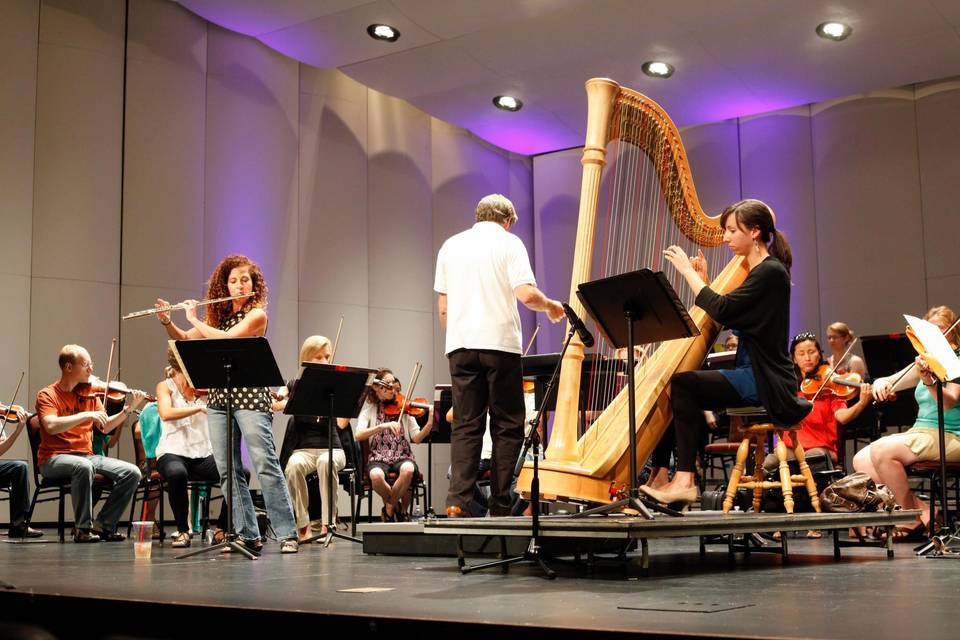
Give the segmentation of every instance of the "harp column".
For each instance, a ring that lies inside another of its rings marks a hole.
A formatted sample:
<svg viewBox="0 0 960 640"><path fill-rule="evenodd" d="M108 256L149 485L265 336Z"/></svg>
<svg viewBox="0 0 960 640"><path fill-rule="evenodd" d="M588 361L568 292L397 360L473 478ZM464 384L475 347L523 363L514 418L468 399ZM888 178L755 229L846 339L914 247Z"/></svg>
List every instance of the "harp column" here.
<svg viewBox="0 0 960 640"><path fill-rule="evenodd" d="M577 231L569 303L579 316L583 318L584 310L576 294L578 286L591 278L593 246L600 185L603 168L606 163L606 153L612 110L621 86L612 79L590 79L586 84L588 103L588 118L584 150L581 162L583 167ZM544 453L546 460L573 461L580 459L577 449L577 430L581 369L584 356L584 345L575 335L563 359L557 394L556 411L548 446Z"/></svg>

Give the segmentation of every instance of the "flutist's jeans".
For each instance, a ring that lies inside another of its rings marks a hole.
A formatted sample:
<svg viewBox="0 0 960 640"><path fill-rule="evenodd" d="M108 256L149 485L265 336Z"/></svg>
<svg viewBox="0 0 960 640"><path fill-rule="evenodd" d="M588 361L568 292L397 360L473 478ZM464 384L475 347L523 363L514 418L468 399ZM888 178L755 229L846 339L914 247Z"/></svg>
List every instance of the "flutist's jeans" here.
<svg viewBox="0 0 960 640"><path fill-rule="evenodd" d="M254 470L259 479L269 519L278 540L293 539L297 537L293 508L283 472L280 468L272 433L272 417L270 413L241 409L232 411L233 423L233 463L234 467L233 506L234 529L243 539L254 540L260 537L255 510L243 470L240 449L241 435L246 444ZM208 408L208 424L213 453L221 480L221 485L226 491L227 451L226 410Z"/></svg>
<svg viewBox="0 0 960 640"><path fill-rule="evenodd" d="M114 458L97 455L69 454L58 454L40 466L40 472L43 477L50 480L71 479L71 496L74 509L75 526L79 529L96 529L108 532L114 532L120 518L129 506L141 478L140 470L134 465ZM112 482L111 490L95 522L92 518L92 503L94 478L96 473L100 473Z"/></svg>

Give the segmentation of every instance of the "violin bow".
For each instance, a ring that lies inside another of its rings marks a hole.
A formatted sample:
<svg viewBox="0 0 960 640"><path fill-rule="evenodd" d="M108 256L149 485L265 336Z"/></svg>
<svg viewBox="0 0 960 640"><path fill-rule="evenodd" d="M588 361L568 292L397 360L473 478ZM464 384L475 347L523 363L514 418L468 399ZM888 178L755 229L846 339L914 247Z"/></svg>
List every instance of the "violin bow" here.
<svg viewBox="0 0 960 640"><path fill-rule="evenodd" d="M9 411L12 407L19 392L25 373L26 372L22 371L12 399L7 406L8 410L4 412L3 421L2 425L0 425L0 439L5 440L6 438L5 428L9 421L7 417Z"/></svg>
<svg viewBox="0 0 960 640"><path fill-rule="evenodd" d="M840 358L836 360L834 365L830 366L826 375L820 386L814 395L810 400L812 404L815 401L827 384L832 378L840 363L844 361L860 337L855 337L848 346L846 350Z"/></svg>
<svg viewBox="0 0 960 640"><path fill-rule="evenodd" d="M332 363L334 362L337 350L341 335L344 320L344 316L340 315L339 324L331 354L330 361Z"/></svg>
<svg viewBox="0 0 960 640"><path fill-rule="evenodd" d="M891 384L891 390L895 388L898 383L904 378L906 374L912 370L916 365L916 359L910 365L903 370ZM946 336L960 324L960 317L955 323L941 333Z"/></svg>
<svg viewBox="0 0 960 640"><path fill-rule="evenodd" d="M535 329L530 339L526 348L523 353L523 357L527 355L532 347L540 328L539 322L535 327Z"/></svg>
<svg viewBox="0 0 960 640"><path fill-rule="evenodd" d="M112 368L112 364L117 338L112 338L106 373L106 377L104 381L104 386L103 403L104 411L106 411L107 402L107 398L109 391L110 373Z"/></svg>
<svg viewBox="0 0 960 640"><path fill-rule="evenodd" d="M401 406L400 412L396 421L400 422L405 412L408 402L411 397L417 383L420 372L422 370L422 366L421 362L417 361L414 366L410 379L411 381L406 395L404 395L404 401Z"/></svg>

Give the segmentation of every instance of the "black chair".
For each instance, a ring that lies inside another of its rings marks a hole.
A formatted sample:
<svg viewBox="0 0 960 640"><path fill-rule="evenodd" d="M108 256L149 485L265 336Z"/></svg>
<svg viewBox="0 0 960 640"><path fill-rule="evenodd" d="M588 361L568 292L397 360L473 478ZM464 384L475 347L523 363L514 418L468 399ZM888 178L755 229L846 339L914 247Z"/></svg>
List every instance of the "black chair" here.
<svg viewBox="0 0 960 640"><path fill-rule="evenodd" d="M373 492L369 474L367 470L367 462L369 458L369 447L366 440L355 444L355 448L359 450L358 459L362 461L361 490L357 496L355 513L359 514L362 501L366 497L368 507L367 512L368 522L373 520L372 506L373 502ZM426 486L423 475L418 469L412 480L410 490L412 494L411 506L415 504L420 505L421 498L426 499ZM391 487L399 476L396 472L387 474L386 481Z"/></svg>
<svg viewBox="0 0 960 640"><path fill-rule="evenodd" d="M35 414L29 417L27 423L27 432L31 450L34 484L35 488L28 514L27 521L31 522L36 504L58 500L58 538L61 543L65 542L65 501L71 490L71 479L55 480L49 480L40 476L38 461L38 455L41 439L41 426L39 416ZM108 495L113 483L102 474L96 473L94 479L94 493L101 496Z"/></svg>
<svg viewBox="0 0 960 640"><path fill-rule="evenodd" d="M165 539L165 532L163 527L164 519L164 502L163 498L164 486L163 479L157 467L157 460L153 458L147 458L145 452L140 431L134 427L131 431L134 445L135 459L135 464L141 471L141 479L137 486L131 503L127 535L130 537L138 500L141 504L141 513L146 513L146 503L155 499L159 499L159 517L157 521L160 542Z"/></svg>

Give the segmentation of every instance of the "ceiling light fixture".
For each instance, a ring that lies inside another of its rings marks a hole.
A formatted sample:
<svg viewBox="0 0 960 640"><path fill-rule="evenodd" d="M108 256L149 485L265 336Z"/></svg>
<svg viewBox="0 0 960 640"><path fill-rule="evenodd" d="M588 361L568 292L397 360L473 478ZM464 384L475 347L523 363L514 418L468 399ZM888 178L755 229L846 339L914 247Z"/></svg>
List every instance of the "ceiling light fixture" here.
<svg viewBox="0 0 960 640"><path fill-rule="evenodd" d="M852 32L852 28L848 25L838 22L831 21L822 23L816 27L816 34L822 38L835 41L841 41L847 38Z"/></svg>
<svg viewBox="0 0 960 640"><path fill-rule="evenodd" d="M643 73L651 77L658 78L667 78L673 75L674 71L674 67L667 63L659 61L647 61L641 66Z"/></svg>
<svg viewBox="0 0 960 640"><path fill-rule="evenodd" d="M518 111L523 107L523 102L519 99L515 97L507 95L500 95L493 98L493 104L498 108L505 111L514 112Z"/></svg>
<svg viewBox="0 0 960 640"><path fill-rule="evenodd" d="M384 24L372 24L367 27L367 32L370 37L376 40L390 42L394 42L398 40L400 36L400 32L392 26Z"/></svg>

